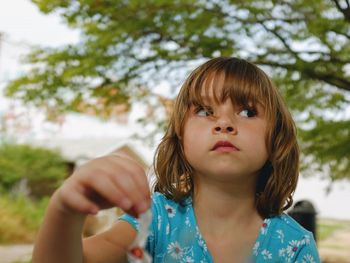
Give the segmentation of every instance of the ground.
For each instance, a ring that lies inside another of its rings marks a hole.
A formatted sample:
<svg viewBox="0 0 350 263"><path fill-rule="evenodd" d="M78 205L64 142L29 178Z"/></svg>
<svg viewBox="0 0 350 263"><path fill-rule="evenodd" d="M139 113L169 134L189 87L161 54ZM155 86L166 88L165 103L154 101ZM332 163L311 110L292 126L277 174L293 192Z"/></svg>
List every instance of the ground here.
<svg viewBox="0 0 350 263"><path fill-rule="evenodd" d="M335 231L331 236L324 240L319 242L318 246L320 255L323 263L350 263L350 227L346 227L346 228Z"/></svg>
<svg viewBox="0 0 350 263"><path fill-rule="evenodd" d="M33 248L33 245L29 244L25 244L21 245L16 245L0 246L0 263L20 263L28 262L30 261Z"/></svg>

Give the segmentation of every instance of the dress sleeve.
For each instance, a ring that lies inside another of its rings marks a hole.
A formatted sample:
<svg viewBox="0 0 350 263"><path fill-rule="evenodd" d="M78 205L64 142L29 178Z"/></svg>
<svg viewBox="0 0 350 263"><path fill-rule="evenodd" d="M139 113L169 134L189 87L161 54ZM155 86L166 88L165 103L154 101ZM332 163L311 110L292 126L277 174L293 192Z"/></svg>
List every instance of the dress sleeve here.
<svg viewBox="0 0 350 263"><path fill-rule="evenodd" d="M119 216L119 220L125 221L128 222L138 233L140 224L137 218L136 218L130 215L125 213L126 214L123 214L120 218Z"/></svg>
<svg viewBox="0 0 350 263"><path fill-rule="evenodd" d="M300 262L310 262L321 263L321 260L320 260L317 248L316 243L311 233L310 234L311 236L308 235L304 237L304 239L300 242L304 243L304 245L300 250L298 254L295 259L295 261Z"/></svg>

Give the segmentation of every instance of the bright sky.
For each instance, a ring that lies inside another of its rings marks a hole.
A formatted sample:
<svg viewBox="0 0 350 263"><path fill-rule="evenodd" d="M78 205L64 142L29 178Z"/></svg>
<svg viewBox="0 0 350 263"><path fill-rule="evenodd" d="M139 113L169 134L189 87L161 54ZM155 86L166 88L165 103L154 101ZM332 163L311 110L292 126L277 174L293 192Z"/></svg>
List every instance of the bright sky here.
<svg viewBox="0 0 350 263"><path fill-rule="evenodd" d="M78 31L69 30L66 26L61 23L61 19L57 16L53 15L47 16L40 13L37 7L28 0L13 0L9 1L1 1L0 6L0 32L5 34L2 44L1 55L1 71L0 73L3 80L4 77L13 76L18 71L16 62L18 57L25 49L26 44L58 46L64 44L77 41L79 36Z"/></svg>
<svg viewBox="0 0 350 263"><path fill-rule="evenodd" d="M78 32L70 30L64 25L60 23L60 18L54 15L46 16L40 13L35 6L28 0L0 1L0 32L4 34L4 41L1 42L0 49L0 89L8 79L12 78L19 74L23 68L19 63L19 59L26 51L25 44L38 44L46 46L56 46L71 42L76 42L79 36ZM344 219L350 219L350 210L344 206L344 201L350 199L350 182L340 182L334 185L333 191L328 195L324 194L327 183L314 177L309 179L301 178L295 196L295 201L303 199L311 200L315 205L320 216ZM118 134L124 137L130 132L130 128L125 129L114 123L108 123L82 116L73 116L67 116L67 120L64 126L60 131L60 136L65 137L112 137ZM43 121L43 116L38 113L37 124L33 133L44 135L56 133L56 128L51 126ZM0 113L9 109L9 101L0 96ZM131 129L135 129L140 126L133 126ZM152 159L147 152L148 160ZM36 136L34 134L28 136Z"/></svg>

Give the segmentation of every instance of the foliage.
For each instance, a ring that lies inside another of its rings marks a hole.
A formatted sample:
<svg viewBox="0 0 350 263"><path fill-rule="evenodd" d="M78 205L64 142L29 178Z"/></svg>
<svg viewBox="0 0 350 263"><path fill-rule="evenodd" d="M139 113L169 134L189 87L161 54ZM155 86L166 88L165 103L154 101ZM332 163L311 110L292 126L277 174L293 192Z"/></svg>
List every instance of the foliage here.
<svg viewBox="0 0 350 263"><path fill-rule="evenodd" d="M285 96L298 122L301 144L304 152L303 161L309 173L320 171L328 172L334 180L350 176L350 120L345 118L344 109L349 106L350 76L350 5L348 0L284 0L225 0L221 1L181 0L132 0L128 1L106 0L95 1L85 0L76 1L58 0L32 0L44 14L58 12L69 26L81 30L81 39L79 43L56 48L35 48L27 57L27 63L31 65L31 70L8 85L7 94L49 109L53 115L58 112L71 111L88 112L99 116L110 117L120 113L120 105L127 112L134 101L152 101L151 97L162 104L154 87L165 80L170 81L175 91L188 72L196 65L206 59L217 56L240 56L260 65L269 71ZM155 122L164 120L155 114L144 116ZM336 139L331 137L329 129L336 131Z"/></svg>
<svg viewBox="0 0 350 263"><path fill-rule="evenodd" d="M40 197L50 193L54 189L63 181L67 174L66 166L60 154L57 152L46 149L38 148L27 145L22 145L6 144L0 144L0 189L6 190L10 190L20 183L21 180L25 179L27 183L32 196Z"/></svg>
<svg viewBox="0 0 350 263"><path fill-rule="evenodd" d="M24 242L32 243L38 230L44 216L45 211L49 200L45 198L37 202L35 202L21 195L17 196L11 196L2 194L0 197L0 244L26 243Z"/></svg>

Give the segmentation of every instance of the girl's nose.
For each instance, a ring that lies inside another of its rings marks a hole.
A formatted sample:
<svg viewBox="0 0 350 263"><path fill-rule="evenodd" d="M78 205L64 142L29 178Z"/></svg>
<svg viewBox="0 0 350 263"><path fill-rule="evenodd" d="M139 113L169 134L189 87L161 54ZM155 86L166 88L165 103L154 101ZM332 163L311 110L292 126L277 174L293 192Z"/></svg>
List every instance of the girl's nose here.
<svg viewBox="0 0 350 263"><path fill-rule="evenodd" d="M230 123L225 121L221 121L221 122L216 123L214 127L213 128L213 133L215 134L222 133L237 134L237 129Z"/></svg>

